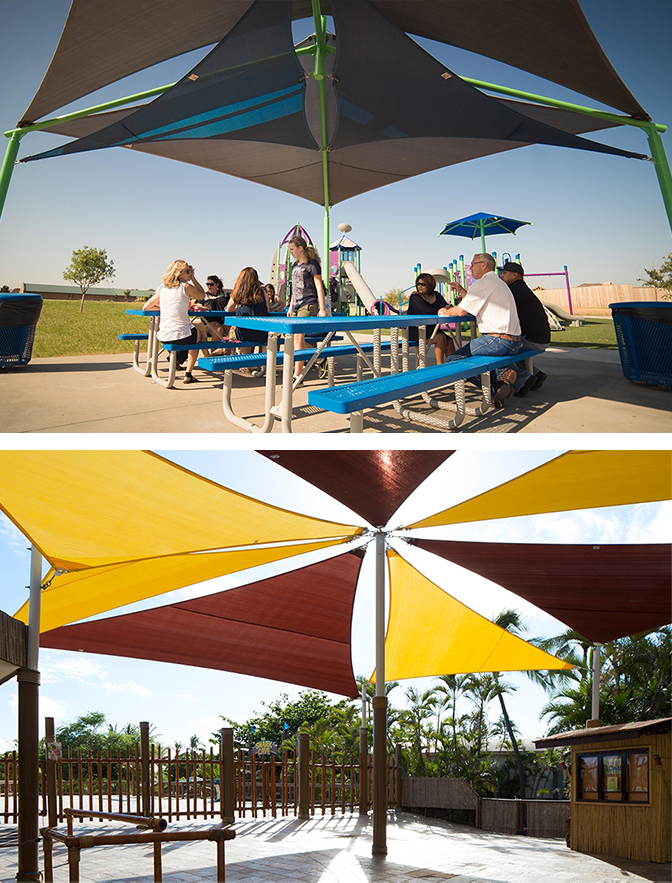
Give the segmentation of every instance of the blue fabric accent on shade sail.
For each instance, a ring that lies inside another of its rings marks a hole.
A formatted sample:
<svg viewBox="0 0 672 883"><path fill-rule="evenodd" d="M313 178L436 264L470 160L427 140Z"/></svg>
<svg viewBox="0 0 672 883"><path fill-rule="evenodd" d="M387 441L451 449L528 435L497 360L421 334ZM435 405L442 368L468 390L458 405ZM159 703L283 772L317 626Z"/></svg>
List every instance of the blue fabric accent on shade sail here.
<svg viewBox="0 0 672 883"><path fill-rule="evenodd" d="M141 139L164 140L170 138L202 138L215 137L231 131L235 131L283 117L293 113L300 113L303 105L303 88L298 86L269 95L265 95L229 106L215 109L187 120L182 120L142 134ZM136 138L127 140L140 140Z"/></svg>

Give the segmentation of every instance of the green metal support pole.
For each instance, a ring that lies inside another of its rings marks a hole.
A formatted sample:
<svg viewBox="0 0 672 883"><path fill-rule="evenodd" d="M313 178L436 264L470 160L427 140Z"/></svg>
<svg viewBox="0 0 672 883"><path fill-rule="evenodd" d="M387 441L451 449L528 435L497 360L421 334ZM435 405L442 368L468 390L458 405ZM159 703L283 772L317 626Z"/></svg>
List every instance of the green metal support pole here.
<svg viewBox="0 0 672 883"><path fill-rule="evenodd" d="M311 0L315 29L316 44L315 49L315 66L313 76L318 83L320 104L321 144L323 179L324 205L325 210L324 223L323 280L325 278L325 298L328 298L329 277L330 206L328 164L328 141L326 111L326 89L324 63L326 53L326 20L321 14L319 0ZM327 272L325 277L324 267L326 263Z"/></svg>
<svg viewBox="0 0 672 883"><path fill-rule="evenodd" d="M9 140L0 173L0 219L16 161L21 140L29 132L42 130L48 128L97 113L102 112L134 102L162 94L174 85L173 83L115 100L36 123L23 127L10 130L4 133Z"/></svg>
<svg viewBox="0 0 672 883"><path fill-rule="evenodd" d="M464 81L476 87L497 93L538 103L616 123L620 125L627 125L642 129L647 133L649 145L669 223L672 230L672 177L668 160L659 133L667 131L667 126L650 121L640 120L563 101L470 78L462 77Z"/></svg>
<svg viewBox="0 0 672 883"><path fill-rule="evenodd" d="M672 176L669 164L663 144L659 132L654 124L650 124L647 128L648 140L658 179L669 222L672 230Z"/></svg>
<svg viewBox="0 0 672 883"><path fill-rule="evenodd" d="M0 173L0 218L1 216L16 160L22 136L18 130L12 133L6 149L5 155Z"/></svg>

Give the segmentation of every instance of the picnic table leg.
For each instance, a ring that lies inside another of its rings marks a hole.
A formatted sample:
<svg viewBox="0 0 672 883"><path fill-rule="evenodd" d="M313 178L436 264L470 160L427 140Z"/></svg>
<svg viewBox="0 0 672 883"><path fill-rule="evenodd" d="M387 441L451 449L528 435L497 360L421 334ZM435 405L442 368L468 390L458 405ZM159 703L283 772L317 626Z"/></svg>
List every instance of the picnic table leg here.
<svg viewBox="0 0 672 883"><path fill-rule="evenodd" d="M280 404L281 430L284 433L292 433L293 390L294 376L294 342L293 335L289 334L285 336L283 365L282 400Z"/></svg>
<svg viewBox="0 0 672 883"><path fill-rule="evenodd" d="M363 411L355 411L350 414L350 433L363 433Z"/></svg>
<svg viewBox="0 0 672 883"><path fill-rule="evenodd" d="M481 374L482 398L481 404L474 409L474 414L479 416L485 413L490 407L492 403L491 387L490 372Z"/></svg>
<svg viewBox="0 0 672 883"><path fill-rule="evenodd" d="M394 374L399 372L399 349L398 345L399 341L399 330L397 326L390 329L390 373Z"/></svg>
<svg viewBox="0 0 672 883"><path fill-rule="evenodd" d="M231 399L233 384L233 370L225 370L224 374L222 398L222 408L225 418L231 423L249 433L267 433L272 431L275 419L274 411L277 358L277 350L278 334L270 333L268 340L267 351L265 397L265 414L264 421L261 427L235 414L233 410Z"/></svg>

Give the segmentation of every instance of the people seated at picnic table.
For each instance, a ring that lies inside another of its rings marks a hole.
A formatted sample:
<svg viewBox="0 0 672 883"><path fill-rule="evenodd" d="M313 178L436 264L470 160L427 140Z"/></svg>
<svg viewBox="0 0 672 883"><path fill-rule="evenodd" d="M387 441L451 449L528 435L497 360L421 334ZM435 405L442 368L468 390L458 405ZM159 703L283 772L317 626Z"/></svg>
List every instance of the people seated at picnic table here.
<svg viewBox="0 0 672 883"><path fill-rule="evenodd" d="M226 309L238 316L266 316L269 314L267 296L260 282L256 269L247 266L240 273L231 293ZM238 332L238 339L253 345L241 347L240 352L244 354L252 353L256 345L265 346L268 338L268 332L260 330L240 328ZM250 368L244 367L240 369L245 373L251 373Z"/></svg>
<svg viewBox="0 0 672 883"><path fill-rule="evenodd" d="M202 301L206 294L200 283L196 280L194 268L184 260L175 260L170 265L162 278L162 284L143 306L143 310L159 310L160 314L157 338L161 343L175 343L180 344L201 342L207 339L204 326L196 327L190 320L189 313L190 301ZM192 372L198 356L198 349L176 352L177 362L180 367L186 362L187 368L183 382L187 384L195 381Z"/></svg>
<svg viewBox="0 0 672 883"><path fill-rule="evenodd" d="M441 294L436 291L436 280L430 273L422 273L416 277L416 290L412 292L408 305L407 313L414 315L438 315L439 310L449 306ZM452 340L435 324L426 324L426 339L433 344L437 364L442 364L446 356L453 353L455 348ZM417 327L410 327L409 332L409 340L417 344L419 333Z"/></svg>
<svg viewBox="0 0 672 883"><path fill-rule="evenodd" d="M486 356L503 356L514 355L522 350L524 346L515 300L508 286L496 273L496 263L492 255L485 253L474 254L470 267L473 280L467 292L458 282L447 283L461 298L459 305L440 309L438 314L448 316L465 316L472 313L476 318L480 336L468 343L446 358L447 362L475 355ZM492 390L495 407L500 407L513 393L518 369L512 366L496 369L496 379ZM480 384L480 378L468 378Z"/></svg>
<svg viewBox="0 0 672 883"><path fill-rule="evenodd" d="M222 280L215 274L207 276L206 287L206 295L202 304L192 304L192 309L199 309L217 311L225 311L230 295L224 291ZM204 326L208 334L215 339L222 340L226 337L228 330L220 319L207 319L198 317L192 320L196 326L200 324Z"/></svg>
<svg viewBox="0 0 672 883"><path fill-rule="evenodd" d="M285 307L285 303L277 293L275 287L272 283L269 283L264 286L264 290L267 296L269 312L277 312L284 311Z"/></svg>
<svg viewBox="0 0 672 883"><path fill-rule="evenodd" d="M508 261L501 269L501 278L509 286L514 298L521 327L525 348L543 352L550 343L550 329L546 312L540 300L524 281L524 270L521 264ZM547 374L537 368L530 374L522 363L518 363L517 371L518 375L514 384L514 394L519 397L524 397L531 391L538 390L547 378Z"/></svg>
<svg viewBox="0 0 672 883"><path fill-rule="evenodd" d="M290 280L290 296L287 316L294 317L327 317L331 309L327 307L319 254L313 246L309 246L303 237L296 236L289 240L288 247L294 262L291 267ZM294 350L305 348L305 334L293 334ZM294 362L295 377L299 377L303 370L304 362Z"/></svg>

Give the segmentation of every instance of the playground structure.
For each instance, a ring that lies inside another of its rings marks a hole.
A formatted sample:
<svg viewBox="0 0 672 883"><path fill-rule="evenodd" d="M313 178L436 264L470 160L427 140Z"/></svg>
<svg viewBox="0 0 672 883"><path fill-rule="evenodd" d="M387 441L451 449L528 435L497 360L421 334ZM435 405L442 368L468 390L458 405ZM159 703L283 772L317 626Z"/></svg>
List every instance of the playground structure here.
<svg viewBox="0 0 672 883"><path fill-rule="evenodd" d="M330 244L328 259L328 280L325 285L329 292L332 312L379 313L387 315L393 313L403 313L408 301L409 293L414 290L414 283L399 292L397 305L393 305L375 294L365 280L361 272L361 247L346 235L353 229L349 224L341 223L339 229L342 235ZM312 246L313 241L303 226L298 223L291 227L276 249L271 266L271 281L282 300L288 304L289 292L288 287L291 263L288 243L292 237L300 235ZM455 304L455 294L448 286L455 281L467 290L472 281L471 269L465 263L465 257L462 253L443 267L424 270L435 278L438 292L451 304ZM569 309L569 313L556 304L541 298L552 332L565 330L560 320L577 327L583 324L583 319L573 314L570 284L567 265L563 265L563 271L525 273L526 278L564 277ZM491 252L495 262L503 264L508 261L521 262L521 254L513 256L504 251L499 258L497 252ZM412 270L414 279L423 271L421 263L417 263Z"/></svg>

